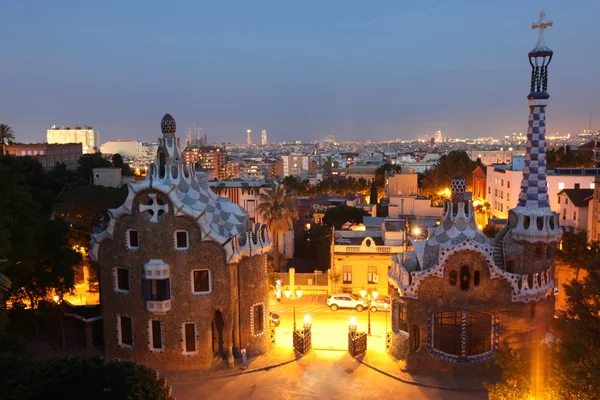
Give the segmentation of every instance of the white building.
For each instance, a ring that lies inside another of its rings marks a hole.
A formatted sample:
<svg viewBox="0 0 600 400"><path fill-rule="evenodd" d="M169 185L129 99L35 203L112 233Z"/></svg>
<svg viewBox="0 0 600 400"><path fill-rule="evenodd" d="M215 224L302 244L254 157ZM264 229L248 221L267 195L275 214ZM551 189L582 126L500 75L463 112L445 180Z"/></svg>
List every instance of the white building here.
<svg viewBox="0 0 600 400"><path fill-rule="evenodd" d="M409 216L413 216L418 219L421 218L433 218L438 219L442 216L443 208L441 207L432 207L430 199L422 196L412 195L394 195L389 196L388 215L391 218L399 218Z"/></svg>
<svg viewBox="0 0 600 400"><path fill-rule="evenodd" d="M148 166L148 165L155 161L155 159L159 146L158 142L144 142L139 144L137 148L137 152L133 162L130 167L134 169L145 170Z"/></svg>
<svg viewBox="0 0 600 400"><path fill-rule="evenodd" d="M521 182L523 178L523 157L514 156L513 160L513 164L505 165L487 165L487 171L486 198L492 209L492 215L496 218L507 218L509 209L516 207L518 203ZM548 194L551 210L556 212L560 212L560 206L558 202L558 193L564 189L583 188L594 188L594 181L596 176L600 176L600 169L592 168L581 169L561 168L554 170L548 170L547 174Z"/></svg>
<svg viewBox="0 0 600 400"><path fill-rule="evenodd" d="M587 230L588 228L588 219L589 203L592 198L595 189L586 189L576 188L574 189L564 189L558 193L558 201L560 209L559 214L559 225L566 231L573 232Z"/></svg>
<svg viewBox="0 0 600 400"><path fill-rule="evenodd" d="M121 172L122 172L120 168L93 168L93 184L97 186L111 187L115 188L121 186Z"/></svg>
<svg viewBox="0 0 600 400"><path fill-rule="evenodd" d="M83 154L92 153L96 152L99 148L100 144L99 139L99 132L91 127L86 125L82 128L76 124L73 128L63 125L59 128L55 125L47 130L47 144L54 144L81 143Z"/></svg>
<svg viewBox="0 0 600 400"><path fill-rule="evenodd" d="M513 150L512 148L506 149L502 149L496 150L473 150L469 152L471 160L475 161L479 158L484 165L501 164L511 164L513 157L518 156L525 156L525 150Z"/></svg>
<svg viewBox="0 0 600 400"><path fill-rule="evenodd" d="M101 145L100 149L101 153L107 155L120 154L124 158L135 158L138 153L138 148L141 143L136 140L115 140L113 141L109 141Z"/></svg>

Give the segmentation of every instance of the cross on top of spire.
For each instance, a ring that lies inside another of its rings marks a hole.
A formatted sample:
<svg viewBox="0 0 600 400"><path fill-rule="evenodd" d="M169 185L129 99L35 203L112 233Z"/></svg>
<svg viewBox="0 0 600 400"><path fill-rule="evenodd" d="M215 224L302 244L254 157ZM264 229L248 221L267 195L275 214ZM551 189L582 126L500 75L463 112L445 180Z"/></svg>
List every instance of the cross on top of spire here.
<svg viewBox="0 0 600 400"><path fill-rule="evenodd" d="M532 23L532 29L539 29L539 33L538 40L536 46L532 52L541 51L546 51L551 50L544 44L544 33L545 29L553 25L553 21L548 21L544 22L544 18L546 17L546 13L542 10L540 13L540 18L538 22Z"/></svg>

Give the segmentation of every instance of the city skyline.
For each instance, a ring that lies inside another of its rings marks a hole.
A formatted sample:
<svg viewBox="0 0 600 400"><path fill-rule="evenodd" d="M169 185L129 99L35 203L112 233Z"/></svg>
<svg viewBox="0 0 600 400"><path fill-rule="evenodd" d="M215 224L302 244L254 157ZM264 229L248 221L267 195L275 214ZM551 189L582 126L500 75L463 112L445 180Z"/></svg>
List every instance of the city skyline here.
<svg viewBox="0 0 600 400"><path fill-rule="evenodd" d="M306 3L294 5L265 2L258 4L240 4L234 11L217 4L179 3L175 6L141 7L142 3L129 3L116 12L104 2L102 8L84 7L75 1L58 8L40 1L35 8L15 3L5 6L4 44L8 57L3 66L6 79L0 105L2 122L13 126L20 142L42 142L51 125L89 124L100 131L101 142L117 139L151 140L156 126L155 113L170 111L179 122L182 133L196 120L211 140L244 143L246 130L269 132L269 142L324 140L332 133L339 141L417 139L441 130L445 137L499 137L527 130L523 122L525 95L515 98L514 93L522 90L529 66L522 58L535 44L537 33L530 28L541 8L559 23L547 34L547 43L563 56L553 62L552 118L548 122L549 134L574 132L589 127L590 112L597 121L600 101L594 94L596 55L587 55L581 63L581 50L593 47L593 17L600 9L600 5L590 1L572 5L554 1L535 1L525 5L512 1L494 6L465 1L448 6L443 2L428 2L415 7L388 2L370 6L359 2L345 2L343 9L333 4ZM93 20L101 29L78 21ZM482 99L483 89L495 96ZM28 20L26 28L17 21Z"/></svg>

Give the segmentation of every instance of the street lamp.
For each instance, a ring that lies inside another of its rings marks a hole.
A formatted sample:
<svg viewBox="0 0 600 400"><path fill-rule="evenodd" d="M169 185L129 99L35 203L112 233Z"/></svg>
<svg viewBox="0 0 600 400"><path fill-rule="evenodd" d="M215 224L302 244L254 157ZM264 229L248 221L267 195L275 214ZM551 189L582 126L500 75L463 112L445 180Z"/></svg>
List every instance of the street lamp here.
<svg viewBox="0 0 600 400"><path fill-rule="evenodd" d="M311 318L308 314L304 316L304 332L306 332L310 330L311 326Z"/></svg>
<svg viewBox="0 0 600 400"><path fill-rule="evenodd" d="M378 295L378 292L374 290L373 291L369 293L368 291L364 289L360 291L361 297L367 299L368 303L368 334L370 337L371 333L371 329L370 312L372 301L376 299Z"/></svg>
<svg viewBox="0 0 600 400"><path fill-rule="evenodd" d="M353 333L355 333L357 329L356 323L356 319L355 317L351 317L349 320L349 331Z"/></svg>
<svg viewBox="0 0 600 400"><path fill-rule="evenodd" d="M295 305L295 301L301 297L302 295L302 290L296 290L293 292L288 289L284 291L285 296L293 301L293 329L295 332L296 328L296 320Z"/></svg>

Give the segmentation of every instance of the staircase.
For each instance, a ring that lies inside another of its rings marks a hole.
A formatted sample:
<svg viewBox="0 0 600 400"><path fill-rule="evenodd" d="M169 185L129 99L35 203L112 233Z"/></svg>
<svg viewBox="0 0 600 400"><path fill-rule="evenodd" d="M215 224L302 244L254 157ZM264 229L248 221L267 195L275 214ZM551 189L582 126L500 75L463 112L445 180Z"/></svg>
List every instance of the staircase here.
<svg viewBox="0 0 600 400"><path fill-rule="evenodd" d="M503 241L505 236L509 229L507 224L498 234L495 239L494 254L494 259L496 266L502 269L505 269L505 264L503 248Z"/></svg>

